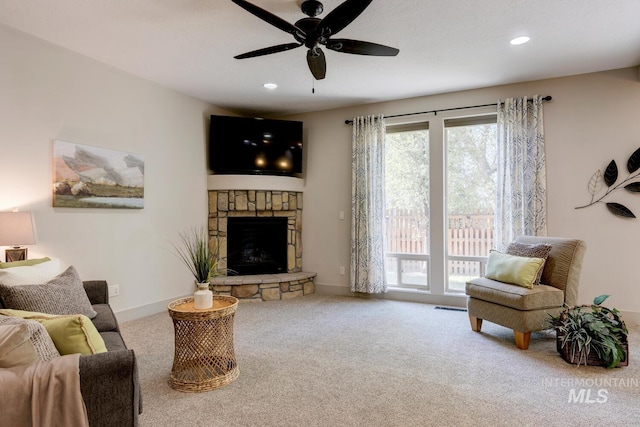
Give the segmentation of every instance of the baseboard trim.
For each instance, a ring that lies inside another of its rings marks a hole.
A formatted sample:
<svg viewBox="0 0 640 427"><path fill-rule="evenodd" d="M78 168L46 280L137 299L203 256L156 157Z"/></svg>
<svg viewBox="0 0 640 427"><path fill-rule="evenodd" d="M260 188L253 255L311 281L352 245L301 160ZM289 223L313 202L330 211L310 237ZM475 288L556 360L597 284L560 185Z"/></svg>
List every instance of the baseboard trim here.
<svg viewBox="0 0 640 427"><path fill-rule="evenodd" d="M388 299L411 302L416 302L454 307L466 307L467 297L466 295L434 295L417 290L403 289L391 289L386 293Z"/></svg>
<svg viewBox="0 0 640 427"><path fill-rule="evenodd" d="M457 307L466 307L466 303L467 299L466 295L433 295L420 290L406 289L390 289L387 293L381 294L362 294L352 293L347 287L343 286L316 283L316 293L326 295L347 296L363 298L380 299L385 299L410 302L416 302Z"/></svg>
<svg viewBox="0 0 640 427"><path fill-rule="evenodd" d="M319 294L327 295L344 296L354 296L347 287L336 285L323 284L315 283L315 292Z"/></svg>
<svg viewBox="0 0 640 427"><path fill-rule="evenodd" d="M114 313L119 323L121 323L145 317L166 311L169 303L177 299L193 295L189 294L187 295L177 296L172 298L151 303L115 312Z"/></svg>

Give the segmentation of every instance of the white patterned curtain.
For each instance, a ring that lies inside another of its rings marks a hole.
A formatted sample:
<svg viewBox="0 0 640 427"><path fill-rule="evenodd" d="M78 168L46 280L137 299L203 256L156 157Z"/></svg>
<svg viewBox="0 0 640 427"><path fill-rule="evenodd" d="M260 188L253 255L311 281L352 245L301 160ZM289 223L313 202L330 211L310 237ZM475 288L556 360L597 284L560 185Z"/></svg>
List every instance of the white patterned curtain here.
<svg viewBox="0 0 640 427"><path fill-rule="evenodd" d="M537 94L533 99L521 98L511 98L498 102L498 150L497 197L495 245L500 250L504 250L513 239L519 235L546 236L546 179L542 98Z"/></svg>
<svg viewBox="0 0 640 427"><path fill-rule="evenodd" d="M350 288L351 292L372 293L385 293L387 289L384 273L385 201L384 197L385 153L385 127L384 116L376 116L356 117L353 121L352 160L352 220L351 243Z"/></svg>

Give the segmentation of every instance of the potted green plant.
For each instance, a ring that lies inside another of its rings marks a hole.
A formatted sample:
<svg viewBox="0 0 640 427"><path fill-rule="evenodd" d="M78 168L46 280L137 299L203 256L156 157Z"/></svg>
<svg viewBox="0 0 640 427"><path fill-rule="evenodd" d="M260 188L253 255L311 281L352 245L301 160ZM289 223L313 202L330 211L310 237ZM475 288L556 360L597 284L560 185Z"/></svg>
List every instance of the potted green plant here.
<svg viewBox="0 0 640 427"><path fill-rule="evenodd" d="M208 283L211 278L219 274L219 259L217 251L212 251L209 245L208 233L203 227L197 228L197 227L184 232L179 233L180 238L182 245L180 246L173 245L179 257L188 268L194 277L196 284L201 283Z"/></svg>
<svg viewBox="0 0 640 427"><path fill-rule="evenodd" d="M610 295L601 295L595 298L592 305L568 306L556 316L550 315L549 322L557 334L557 350L568 363L602 366L609 368L628 364L628 330L617 309L611 309L600 306Z"/></svg>
<svg viewBox="0 0 640 427"><path fill-rule="evenodd" d="M188 231L179 234L182 245L174 247L179 257L188 268L194 277L197 290L194 294L194 304L195 308L202 309L210 308L213 303L213 297L210 288L210 279L226 270L219 268L220 259L217 251L212 251L209 245L208 233L204 227L199 228L193 228Z"/></svg>

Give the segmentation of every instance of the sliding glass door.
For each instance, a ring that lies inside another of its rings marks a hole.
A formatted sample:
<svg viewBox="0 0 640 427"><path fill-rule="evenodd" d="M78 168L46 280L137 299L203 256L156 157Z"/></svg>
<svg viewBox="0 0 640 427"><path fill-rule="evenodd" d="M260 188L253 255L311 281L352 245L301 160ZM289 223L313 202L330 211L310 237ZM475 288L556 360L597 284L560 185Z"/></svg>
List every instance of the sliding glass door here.
<svg viewBox="0 0 640 427"><path fill-rule="evenodd" d="M388 286L429 290L429 160L429 137L427 123L418 123L405 126L387 127L385 177L386 215L386 276Z"/></svg>
<svg viewBox="0 0 640 427"><path fill-rule="evenodd" d="M471 278L483 275L485 262L490 250L493 246L494 210L496 198L496 117L492 115L467 118L445 120L446 168L446 231L447 293L464 293L465 283Z"/></svg>
<svg viewBox="0 0 640 427"><path fill-rule="evenodd" d="M463 294L466 280L483 274L486 258L493 245L493 217L496 193L496 115L432 120L428 122L395 125L387 125L385 187L386 205L386 271L387 285L392 288L420 290L436 295Z"/></svg>

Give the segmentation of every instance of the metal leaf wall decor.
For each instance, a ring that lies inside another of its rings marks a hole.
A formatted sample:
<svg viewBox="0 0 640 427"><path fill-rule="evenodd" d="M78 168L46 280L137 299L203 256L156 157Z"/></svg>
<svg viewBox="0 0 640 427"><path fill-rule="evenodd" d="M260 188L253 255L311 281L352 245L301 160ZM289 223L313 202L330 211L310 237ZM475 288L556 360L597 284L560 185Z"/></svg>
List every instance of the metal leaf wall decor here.
<svg viewBox="0 0 640 427"><path fill-rule="evenodd" d="M588 207L600 202L605 203L609 211L616 216L628 218L636 218L635 214L627 207L617 202L604 202L604 199L611 195L614 191L622 189L635 194L640 194L640 147L630 157L627 162L627 168L629 175L616 185L619 177L618 167L614 159L610 162L605 170L604 175L599 169L594 173L588 183L588 190L591 195L591 199L590 203L574 208L577 209ZM603 182L607 187L605 193L599 196L603 186Z"/></svg>

